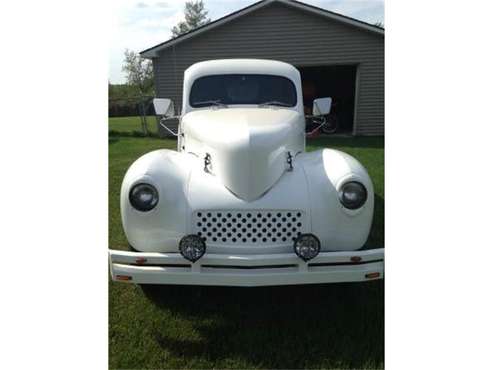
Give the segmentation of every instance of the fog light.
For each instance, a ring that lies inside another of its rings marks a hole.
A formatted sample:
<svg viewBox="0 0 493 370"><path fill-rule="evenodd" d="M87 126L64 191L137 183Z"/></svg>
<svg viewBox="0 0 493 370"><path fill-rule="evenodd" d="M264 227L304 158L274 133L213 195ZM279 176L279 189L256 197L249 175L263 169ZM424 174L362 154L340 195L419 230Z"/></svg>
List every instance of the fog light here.
<svg viewBox="0 0 493 370"><path fill-rule="evenodd" d="M187 235L180 240L179 246L179 250L181 255L186 259L192 262L196 262L199 259L205 254L206 248L205 243L202 238L197 235Z"/></svg>
<svg viewBox="0 0 493 370"><path fill-rule="evenodd" d="M314 258L319 254L320 250L320 241L315 235L311 234L301 234L295 241L294 246L294 250L297 256L304 260L305 262L310 260Z"/></svg>

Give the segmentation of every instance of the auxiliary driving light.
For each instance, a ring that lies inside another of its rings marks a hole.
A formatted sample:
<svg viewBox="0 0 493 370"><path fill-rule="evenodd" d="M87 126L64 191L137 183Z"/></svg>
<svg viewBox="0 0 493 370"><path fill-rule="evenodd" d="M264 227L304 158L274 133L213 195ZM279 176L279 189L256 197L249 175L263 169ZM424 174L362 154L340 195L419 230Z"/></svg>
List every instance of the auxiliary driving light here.
<svg viewBox="0 0 493 370"><path fill-rule="evenodd" d="M295 240L294 245L294 250L297 256L304 260L306 262L316 257L319 253L321 248L319 239L315 235L311 234L302 234Z"/></svg>
<svg viewBox="0 0 493 370"><path fill-rule="evenodd" d="M179 246L179 250L181 255L186 259L194 263L204 255L206 250L206 245L202 238L197 235L187 235L180 240Z"/></svg>

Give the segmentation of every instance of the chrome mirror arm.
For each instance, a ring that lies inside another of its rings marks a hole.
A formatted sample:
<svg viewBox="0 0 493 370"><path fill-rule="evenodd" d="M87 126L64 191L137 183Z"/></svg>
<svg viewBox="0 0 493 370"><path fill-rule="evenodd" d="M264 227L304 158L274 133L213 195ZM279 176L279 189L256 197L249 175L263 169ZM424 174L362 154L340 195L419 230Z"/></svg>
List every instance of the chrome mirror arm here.
<svg viewBox="0 0 493 370"><path fill-rule="evenodd" d="M162 122L168 119L180 118L178 117L180 116L174 116L172 117L164 117L160 119L159 123L161 127L162 127L168 132L174 136L177 137L180 135L176 132L175 132L172 130Z"/></svg>

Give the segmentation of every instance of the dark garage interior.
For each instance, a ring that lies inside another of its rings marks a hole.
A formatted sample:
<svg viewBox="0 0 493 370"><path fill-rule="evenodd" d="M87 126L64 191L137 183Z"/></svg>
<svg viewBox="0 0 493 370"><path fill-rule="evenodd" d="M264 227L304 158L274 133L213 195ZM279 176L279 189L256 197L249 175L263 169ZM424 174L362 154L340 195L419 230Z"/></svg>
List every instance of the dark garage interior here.
<svg viewBox="0 0 493 370"><path fill-rule="evenodd" d="M355 94L356 75L357 65L337 65L335 66L325 66L297 67L301 73L303 89L303 96L305 108L305 113L310 114L314 99L324 97L331 97L333 101L332 114L336 115L339 123L339 127L336 133L347 134L353 134Z"/></svg>

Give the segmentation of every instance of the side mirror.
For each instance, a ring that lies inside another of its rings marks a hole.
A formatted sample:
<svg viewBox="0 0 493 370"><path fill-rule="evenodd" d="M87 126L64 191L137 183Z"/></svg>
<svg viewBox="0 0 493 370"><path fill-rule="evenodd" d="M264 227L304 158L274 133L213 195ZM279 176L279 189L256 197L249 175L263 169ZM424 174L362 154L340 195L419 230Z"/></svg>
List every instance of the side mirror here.
<svg viewBox="0 0 493 370"><path fill-rule="evenodd" d="M312 112L313 116L318 116L327 115L330 113L332 104L332 98L328 97L324 98L319 98L314 100L313 104L313 108Z"/></svg>
<svg viewBox="0 0 493 370"><path fill-rule="evenodd" d="M153 103L156 115L161 116L163 116L167 118L175 116L175 110L173 101L171 99L159 98L153 98Z"/></svg>

